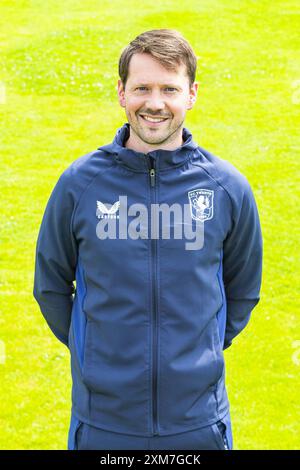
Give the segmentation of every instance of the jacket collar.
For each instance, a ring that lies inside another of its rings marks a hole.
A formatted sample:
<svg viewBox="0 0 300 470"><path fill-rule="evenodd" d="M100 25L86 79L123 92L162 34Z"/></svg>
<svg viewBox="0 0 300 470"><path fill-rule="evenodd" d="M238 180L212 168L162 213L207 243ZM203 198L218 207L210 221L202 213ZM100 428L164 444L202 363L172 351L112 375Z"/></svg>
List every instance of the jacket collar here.
<svg viewBox="0 0 300 470"><path fill-rule="evenodd" d="M199 145L193 141L192 135L187 128L183 128L183 133L182 133L184 144L174 150L168 150L160 149L146 153L138 152L132 149L124 147L124 145L130 134L130 126L128 122L118 129L113 141L110 144L97 148L114 155L118 162L135 171L148 171L150 164L150 157L154 157L156 169L165 169L180 165L181 165L193 155L194 151Z"/></svg>

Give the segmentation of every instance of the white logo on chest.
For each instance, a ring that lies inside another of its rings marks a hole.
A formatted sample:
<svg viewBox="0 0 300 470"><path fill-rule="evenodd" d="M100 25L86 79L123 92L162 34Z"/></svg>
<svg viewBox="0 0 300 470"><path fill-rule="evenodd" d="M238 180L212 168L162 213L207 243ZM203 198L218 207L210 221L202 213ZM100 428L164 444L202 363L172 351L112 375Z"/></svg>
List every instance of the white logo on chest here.
<svg viewBox="0 0 300 470"><path fill-rule="evenodd" d="M198 220L203 222L209 220L213 218L213 205L214 191L206 189L195 189L197 190L189 191L188 194L190 205L191 215L193 219Z"/></svg>
<svg viewBox="0 0 300 470"><path fill-rule="evenodd" d="M100 219L106 218L115 219L120 217L116 213L119 209L120 205L120 201L116 201L110 208L107 208L105 204L100 201L97 200L97 205L96 216Z"/></svg>

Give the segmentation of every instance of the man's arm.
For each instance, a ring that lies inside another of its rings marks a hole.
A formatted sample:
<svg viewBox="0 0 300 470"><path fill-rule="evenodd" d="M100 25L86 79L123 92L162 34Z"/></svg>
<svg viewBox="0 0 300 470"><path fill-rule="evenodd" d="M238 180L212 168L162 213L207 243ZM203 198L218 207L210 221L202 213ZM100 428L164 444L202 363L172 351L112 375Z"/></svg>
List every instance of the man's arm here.
<svg viewBox="0 0 300 470"><path fill-rule="evenodd" d="M38 303L41 311L52 331L59 340L68 346L68 338L73 300L74 283L77 259L77 245L72 231L71 224L75 203L70 190L71 180L67 169L59 179L50 196L42 221L37 241L36 251L33 295Z"/></svg>
<svg viewBox="0 0 300 470"><path fill-rule="evenodd" d="M223 275L227 304L227 316L225 336L224 349L228 348L231 344L234 337L238 335L247 324L250 318L251 311L259 301L262 273L262 236L258 212L253 193L247 180L245 179L242 191L232 199L233 221L233 226L230 232L224 241L223 248Z"/></svg>

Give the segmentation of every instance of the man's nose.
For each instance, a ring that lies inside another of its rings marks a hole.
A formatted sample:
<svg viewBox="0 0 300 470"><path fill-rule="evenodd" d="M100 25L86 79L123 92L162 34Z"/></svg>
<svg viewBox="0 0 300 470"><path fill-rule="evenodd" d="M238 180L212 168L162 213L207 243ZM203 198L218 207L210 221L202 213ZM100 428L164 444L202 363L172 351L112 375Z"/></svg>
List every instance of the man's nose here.
<svg viewBox="0 0 300 470"><path fill-rule="evenodd" d="M165 104L160 92L153 91L149 97L147 99L146 103L145 103L148 109L153 110L163 109L165 108Z"/></svg>

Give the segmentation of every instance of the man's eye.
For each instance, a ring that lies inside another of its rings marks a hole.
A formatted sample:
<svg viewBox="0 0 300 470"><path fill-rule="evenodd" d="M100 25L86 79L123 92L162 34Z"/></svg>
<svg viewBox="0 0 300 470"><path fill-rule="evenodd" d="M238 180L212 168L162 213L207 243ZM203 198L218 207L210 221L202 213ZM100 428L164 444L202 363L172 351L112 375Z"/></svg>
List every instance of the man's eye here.
<svg viewBox="0 0 300 470"><path fill-rule="evenodd" d="M165 89L167 90L176 91L176 88L172 87L166 87ZM138 87L135 89L140 90L147 89L147 87Z"/></svg>

